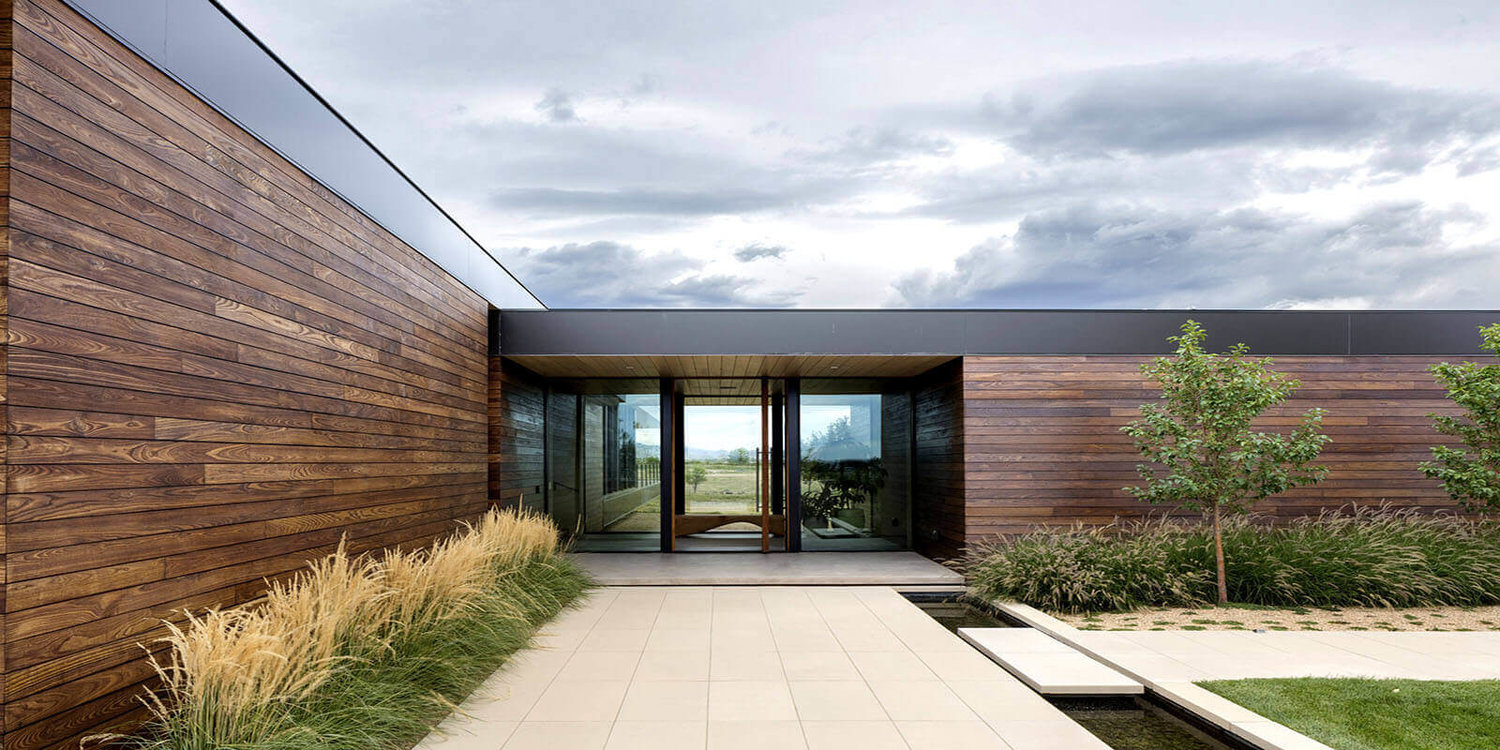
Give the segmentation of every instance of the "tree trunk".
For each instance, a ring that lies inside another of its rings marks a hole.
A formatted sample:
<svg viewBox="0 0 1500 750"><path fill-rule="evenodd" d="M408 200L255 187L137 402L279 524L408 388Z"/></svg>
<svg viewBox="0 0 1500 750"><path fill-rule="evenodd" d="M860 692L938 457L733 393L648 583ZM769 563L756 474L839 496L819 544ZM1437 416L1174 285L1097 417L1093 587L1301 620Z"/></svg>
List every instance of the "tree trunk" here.
<svg viewBox="0 0 1500 750"><path fill-rule="evenodd" d="M1215 504L1212 514L1212 525L1215 549L1217 581L1218 603L1223 606L1228 603L1226 565L1221 530L1221 513L1220 506Z"/></svg>

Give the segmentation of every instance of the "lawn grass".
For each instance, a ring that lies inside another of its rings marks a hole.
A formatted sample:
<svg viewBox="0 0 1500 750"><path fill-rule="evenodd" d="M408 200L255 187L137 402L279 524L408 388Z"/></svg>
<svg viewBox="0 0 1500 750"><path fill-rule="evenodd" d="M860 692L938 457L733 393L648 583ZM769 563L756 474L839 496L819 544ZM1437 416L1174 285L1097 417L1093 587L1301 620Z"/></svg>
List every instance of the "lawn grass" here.
<svg viewBox="0 0 1500 750"><path fill-rule="evenodd" d="M1215 681L1199 683L1205 688L1258 713L1339 750L1468 750L1484 747L1500 747L1500 680L1456 681L1383 680L1350 678L1292 678Z"/></svg>

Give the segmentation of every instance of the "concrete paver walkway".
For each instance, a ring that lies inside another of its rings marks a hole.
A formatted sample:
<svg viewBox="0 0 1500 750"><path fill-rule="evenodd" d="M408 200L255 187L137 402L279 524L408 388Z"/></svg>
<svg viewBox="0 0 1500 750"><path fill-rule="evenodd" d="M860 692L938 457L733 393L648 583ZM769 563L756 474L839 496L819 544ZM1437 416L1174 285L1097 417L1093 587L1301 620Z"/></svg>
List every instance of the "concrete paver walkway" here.
<svg viewBox="0 0 1500 750"><path fill-rule="evenodd" d="M1105 749L1092 735L888 587L634 587L596 590L583 605L546 627L537 647L520 653L419 746L419 750L622 750L847 749L982 750Z"/></svg>
<svg viewBox="0 0 1500 750"><path fill-rule="evenodd" d="M1142 673L1154 681L1169 682L1278 677L1360 677L1438 680L1500 679L1500 633L1422 632L1322 632L1156 631L1107 632L1079 631L1074 636L1079 644L1129 670Z"/></svg>

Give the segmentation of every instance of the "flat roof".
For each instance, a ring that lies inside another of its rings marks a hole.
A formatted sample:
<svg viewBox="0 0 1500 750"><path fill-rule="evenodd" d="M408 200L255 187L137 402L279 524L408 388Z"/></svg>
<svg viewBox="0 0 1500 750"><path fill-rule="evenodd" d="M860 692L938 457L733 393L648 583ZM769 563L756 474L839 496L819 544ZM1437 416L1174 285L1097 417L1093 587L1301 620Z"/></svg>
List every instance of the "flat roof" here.
<svg viewBox="0 0 1500 750"><path fill-rule="evenodd" d="M1244 341L1256 355L1480 355L1478 327L1500 321L1500 311L1086 310L814 310L714 309L646 310L565 310L496 312L491 353L509 356L656 356L663 357L752 355L895 356L1162 354L1172 350L1168 340L1188 317L1201 322L1209 332L1208 346L1217 350Z"/></svg>
<svg viewBox="0 0 1500 750"><path fill-rule="evenodd" d="M113 36L480 295L497 308L541 309L545 306L490 253L378 149L217 2L182 2L175 0L65 0L75 9Z"/></svg>

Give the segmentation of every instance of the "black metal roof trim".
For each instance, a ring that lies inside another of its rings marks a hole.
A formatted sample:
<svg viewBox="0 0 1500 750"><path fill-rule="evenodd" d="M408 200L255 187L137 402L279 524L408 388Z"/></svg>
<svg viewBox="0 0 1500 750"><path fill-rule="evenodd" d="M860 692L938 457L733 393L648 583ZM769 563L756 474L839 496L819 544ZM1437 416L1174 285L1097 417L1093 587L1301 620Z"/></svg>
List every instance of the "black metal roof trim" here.
<svg viewBox="0 0 1500 750"><path fill-rule="evenodd" d="M1160 354L1171 350L1168 339L1188 317L1200 321L1209 330L1209 347L1221 348L1244 341L1253 353L1272 355L1479 355L1478 326L1500 322L1500 311L1295 311L1273 310L776 310L737 309L653 310L589 310L509 311L498 313L496 353L508 355L633 355L680 356L703 355L1021 355Z"/></svg>

